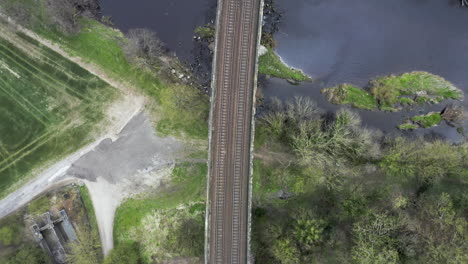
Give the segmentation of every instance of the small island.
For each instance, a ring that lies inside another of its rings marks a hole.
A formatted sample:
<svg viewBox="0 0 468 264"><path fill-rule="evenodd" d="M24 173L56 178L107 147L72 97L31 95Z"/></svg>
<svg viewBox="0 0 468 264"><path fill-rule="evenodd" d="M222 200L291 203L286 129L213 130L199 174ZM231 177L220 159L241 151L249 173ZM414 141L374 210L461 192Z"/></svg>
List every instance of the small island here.
<svg viewBox="0 0 468 264"><path fill-rule="evenodd" d="M406 106L428 103L439 103L447 99L463 100L463 92L448 81L441 77L427 72L415 71L397 76L393 75L378 78L370 81L366 90L349 84L342 84L334 87L322 89L322 93L326 94L328 100L335 104L348 104L357 108L369 110L398 111L402 109Z"/></svg>
<svg viewBox="0 0 468 264"><path fill-rule="evenodd" d="M436 126L440 124L444 119L441 114L442 113L436 112L431 112L427 114L415 116L406 120L403 124L402 124L397 127L401 130L413 130L419 128L427 128Z"/></svg>

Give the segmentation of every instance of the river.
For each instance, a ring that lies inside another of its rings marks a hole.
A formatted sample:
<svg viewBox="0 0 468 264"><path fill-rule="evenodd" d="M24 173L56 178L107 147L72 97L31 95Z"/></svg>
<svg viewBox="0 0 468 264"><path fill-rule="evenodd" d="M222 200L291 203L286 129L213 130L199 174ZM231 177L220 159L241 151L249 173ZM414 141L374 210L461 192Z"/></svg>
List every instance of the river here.
<svg viewBox="0 0 468 264"><path fill-rule="evenodd" d="M277 42L277 53L291 66L299 68L314 78L313 82L294 85L276 78L267 78L261 82L262 95L267 99L274 96L285 99L295 96L311 96L323 110L334 111L340 107L328 103L320 92L321 88L346 82L361 86L365 86L369 80L378 76L407 72L417 70L427 71L444 77L466 92L468 88L468 8L460 8L458 0L396 0L388 1L366 0L275 0L276 5L283 15L279 30L275 35ZM101 0L102 11L104 15L111 16L116 26L124 31L137 27L146 27L154 30L170 50L174 52L183 61L192 65L200 64L200 44L192 39L195 27L203 25L213 20L215 15L216 0ZM417 114L443 109L447 102L437 105L426 105L420 108L396 113L358 110L366 126L380 129L387 133L401 133L395 127L407 117ZM415 132L405 132L405 134L420 134L439 135L458 142L461 138L455 128L443 124L437 127L428 129L420 129ZM466 101L462 104L467 107Z"/></svg>

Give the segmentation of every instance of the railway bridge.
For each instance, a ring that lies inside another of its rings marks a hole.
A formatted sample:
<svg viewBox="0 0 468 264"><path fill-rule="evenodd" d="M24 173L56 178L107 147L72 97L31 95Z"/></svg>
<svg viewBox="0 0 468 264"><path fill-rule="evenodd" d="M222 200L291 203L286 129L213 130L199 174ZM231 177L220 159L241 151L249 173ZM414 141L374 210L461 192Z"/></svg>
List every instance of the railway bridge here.
<svg viewBox="0 0 468 264"><path fill-rule="evenodd" d="M218 8L216 26L216 41L213 64L212 89L211 99L209 149L207 186L208 192L206 226L205 263L209 264L250 263L250 225L252 161L254 118L254 102L257 79L258 57L258 50L260 42L262 20L263 0L218 0Z"/></svg>

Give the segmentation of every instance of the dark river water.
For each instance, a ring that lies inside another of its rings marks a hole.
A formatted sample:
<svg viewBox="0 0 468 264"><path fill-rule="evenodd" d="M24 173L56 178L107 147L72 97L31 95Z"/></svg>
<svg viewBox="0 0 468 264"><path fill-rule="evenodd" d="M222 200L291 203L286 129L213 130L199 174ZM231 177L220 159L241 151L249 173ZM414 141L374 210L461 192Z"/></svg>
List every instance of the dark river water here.
<svg viewBox="0 0 468 264"><path fill-rule="evenodd" d="M167 47L181 59L187 62L193 62L194 58L193 54L197 48L197 43L193 39L195 27L202 26L215 20L217 3L217 0L114 0L100 0L103 16L110 16L116 27L125 32L133 28L148 28L154 30Z"/></svg>
<svg viewBox="0 0 468 264"><path fill-rule="evenodd" d="M299 68L314 78L314 82L292 85L280 79L270 78L262 81L261 90L266 100L273 96L285 99L295 96L311 96L324 110L333 111L340 107L328 103L320 92L321 88L346 82L364 87L370 79L381 75L396 74L417 70L427 71L442 76L463 90L468 92L468 8L460 8L458 0L347 0L275 0L276 5L283 15L279 30L275 35L277 42L277 53L291 66ZM159 36L178 57L189 63L193 63L198 53L198 43L192 39L195 27L209 23L215 16L216 0L101 0L103 14L112 16L116 26L124 31L137 27L146 27L155 30ZM359 111L365 125L392 133L400 133L394 128L406 118L415 114L442 110L448 102L433 106L429 105L409 111L394 113ZM456 141L462 138L453 127L443 124L436 128L422 129L412 133L441 135Z"/></svg>

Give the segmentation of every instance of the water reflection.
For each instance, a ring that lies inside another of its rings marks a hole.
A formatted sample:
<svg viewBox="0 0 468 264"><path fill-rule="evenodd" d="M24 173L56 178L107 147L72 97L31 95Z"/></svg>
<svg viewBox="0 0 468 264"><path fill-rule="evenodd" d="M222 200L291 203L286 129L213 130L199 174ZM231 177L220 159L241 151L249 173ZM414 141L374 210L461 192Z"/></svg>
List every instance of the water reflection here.
<svg viewBox="0 0 468 264"><path fill-rule="evenodd" d="M324 109L332 110L337 108L325 101L319 90L324 87L346 82L365 86L369 80L377 76L419 70L427 71L444 77L467 92L468 86L468 11L448 1L432 0L400 0L386 1L364 0L345 1L337 0L276 0L277 4L283 13L283 22L276 36L278 46L277 51L288 64L302 69L308 74L316 78L315 82L294 86L278 79L271 79L263 84L265 97L274 96L285 98L298 95L312 96ZM414 110L409 112L387 113L360 111L365 123L372 127L377 127L388 132L395 130L395 126L401 122L404 117L421 111ZM451 138L459 138L458 132L444 124L440 127L423 130L424 132L433 131ZM445 105L425 106L422 111L433 111L442 109Z"/></svg>
<svg viewBox="0 0 468 264"><path fill-rule="evenodd" d="M183 60L191 63L194 59L193 50L197 44L193 41L194 29L198 26L208 23L215 18L216 0L134 0L130 1L126 0L100 0L103 15L107 16L111 16L115 26L125 32L133 28L149 28L154 30L171 51L175 52L177 56Z"/></svg>

